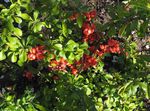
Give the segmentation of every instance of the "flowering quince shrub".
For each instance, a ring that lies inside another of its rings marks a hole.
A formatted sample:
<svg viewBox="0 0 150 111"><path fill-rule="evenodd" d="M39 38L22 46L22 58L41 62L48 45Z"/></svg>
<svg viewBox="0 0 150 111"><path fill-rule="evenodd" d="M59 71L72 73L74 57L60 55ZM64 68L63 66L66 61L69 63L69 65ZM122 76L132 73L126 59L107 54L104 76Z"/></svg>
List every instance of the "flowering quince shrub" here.
<svg viewBox="0 0 150 111"><path fill-rule="evenodd" d="M81 5L80 0L69 1L71 0L16 0L4 1L0 2L0 83L0 110L9 111L53 111L57 110L64 111L115 111L139 111L149 110L150 106L150 80L149 69L145 64L145 58L139 57L136 47L137 47L136 43L132 40L133 36L132 31L137 32L136 35L142 36L148 34L149 28L149 16L145 14L149 13L150 7L149 8L150 3L146 0L140 0L143 2L135 2L136 0L125 1L116 6L107 9L113 20L105 24L101 24L97 22L97 10ZM72 3L79 8L77 9L71 5ZM141 6L147 7L143 9Z"/></svg>

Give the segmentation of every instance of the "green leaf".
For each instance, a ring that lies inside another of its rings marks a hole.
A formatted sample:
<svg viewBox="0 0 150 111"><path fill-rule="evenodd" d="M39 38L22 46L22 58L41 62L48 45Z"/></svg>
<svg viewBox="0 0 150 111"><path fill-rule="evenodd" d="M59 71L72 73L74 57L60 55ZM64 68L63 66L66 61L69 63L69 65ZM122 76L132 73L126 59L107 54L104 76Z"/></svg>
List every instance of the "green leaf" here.
<svg viewBox="0 0 150 111"><path fill-rule="evenodd" d="M85 42L79 46L81 47L79 48L83 49L87 49L88 48L88 44Z"/></svg>
<svg viewBox="0 0 150 111"><path fill-rule="evenodd" d="M22 30L18 28L14 28L14 34L17 36L22 36Z"/></svg>
<svg viewBox="0 0 150 111"><path fill-rule="evenodd" d="M75 58L77 61L81 59L82 55L79 55L79 54L75 56Z"/></svg>
<svg viewBox="0 0 150 111"><path fill-rule="evenodd" d="M68 34L67 26L65 22L62 22L62 34L66 37Z"/></svg>
<svg viewBox="0 0 150 111"><path fill-rule="evenodd" d="M0 9L5 9L6 7L2 4L0 4Z"/></svg>
<svg viewBox="0 0 150 111"><path fill-rule="evenodd" d="M47 111L43 106L38 104L34 104L36 108L40 110L41 111Z"/></svg>
<svg viewBox="0 0 150 111"><path fill-rule="evenodd" d="M107 79L111 79L112 81L113 77L111 74L106 74L105 77ZM102 61L101 63L103 63Z"/></svg>
<svg viewBox="0 0 150 111"><path fill-rule="evenodd" d="M22 61L24 63L27 59L27 52L24 50L22 50L19 55L19 61Z"/></svg>
<svg viewBox="0 0 150 111"><path fill-rule="evenodd" d="M32 18L26 13L21 13L20 16L21 18L28 21L32 20Z"/></svg>
<svg viewBox="0 0 150 111"><path fill-rule="evenodd" d="M6 21L7 23L7 27L9 31L13 31L14 29L14 24L13 26L14 19L13 21L12 17L8 16L10 17L7 17Z"/></svg>
<svg viewBox="0 0 150 111"><path fill-rule="evenodd" d="M60 10L59 11L58 6L54 6L52 9L53 14L52 12L52 14L53 16L59 14Z"/></svg>
<svg viewBox="0 0 150 111"><path fill-rule="evenodd" d="M17 37L7 37L7 38L9 42L7 43L10 49L11 50L15 51L16 49L22 46L22 45Z"/></svg>
<svg viewBox="0 0 150 111"><path fill-rule="evenodd" d="M87 88L86 95L90 95L92 91L91 90L90 88Z"/></svg>
<svg viewBox="0 0 150 111"><path fill-rule="evenodd" d="M68 56L68 59L72 61L73 59L74 61L74 57L75 57L73 53L69 53L71 54Z"/></svg>
<svg viewBox="0 0 150 111"><path fill-rule="evenodd" d="M14 17L15 21L19 24L22 23L22 19L19 17Z"/></svg>
<svg viewBox="0 0 150 111"><path fill-rule="evenodd" d="M128 82L123 86L120 88L119 89L118 94L122 93L128 89L129 89L129 88L133 82L134 81L130 81Z"/></svg>
<svg viewBox="0 0 150 111"><path fill-rule="evenodd" d="M23 66L23 64L23 63L25 63L20 60L19 59L17 63L19 66Z"/></svg>
<svg viewBox="0 0 150 111"><path fill-rule="evenodd" d="M91 90L88 86L89 85L84 85L84 87L86 91L86 95L90 95L92 91Z"/></svg>
<svg viewBox="0 0 150 111"><path fill-rule="evenodd" d="M59 54L59 56L64 58L65 60L66 58L66 56L64 51L60 51Z"/></svg>
<svg viewBox="0 0 150 111"><path fill-rule="evenodd" d="M38 32L42 30L42 27L45 25L41 22L39 22L35 24L33 30L35 31L33 32Z"/></svg>
<svg viewBox="0 0 150 111"><path fill-rule="evenodd" d="M54 47L56 50L62 50L62 44L55 44Z"/></svg>
<svg viewBox="0 0 150 111"><path fill-rule="evenodd" d="M147 3L147 8L149 8L150 10L150 3Z"/></svg>
<svg viewBox="0 0 150 111"><path fill-rule="evenodd" d="M35 43L33 42L36 41L37 38L32 35L29 35L27 38L26 46L27 45Z"/></svg>
<svg viewBox="0 0 150 111"><path fill-rule="evenodd" d="M11 62L15 63L17 60L17 56L14 52L11 58Z"/></svg>
<svg viewBox="0 0 150 111"><path fill-rule="evenodd" d="M39 13L40 12L36 10L35 12L34 10L33 16L35 20L38 18Z"/></svg>
<svg viewBox="0 0 150 111"><path fill-rule="evenodd" d="M133 42L129 45L133 48L136 48L137 47L137 43L136 42Z"/></svg>
<svg viewBox="0 0 150 111"><path fill-rule="evenodd" d="M76 44L77 43L72 40L69 40L67 43L67 45L71 45L75 46Z"/></svg>
<svg viewBox="0 0 150 111"><path fill-rule="evenodd" d="M116 33L116 29L114 27L110 27L109 32L108 30L108 35L111 36L115 35Z"/></svg>
<svg viewBox="0 0 150 111"><path fill-rule="evenodd" d="M144 82L140 82L139 85L145 92L146 96L146 98L149 98L150 94L150 89L149 91L150 88L148 83Z"/></svg>
<svg viewBox="0 0 150 111"><path fill-rule="evenodd" d="M77 19L77 23L79 27L80 28L81 28L83 23L83 19L82 16L79 16Z"/></svg>
<svg viewBox="0 0 150 111"><path fill-rule="evenodd" d="M0 61L2 61L2 60L6 59L6 56L3 50L0 52Z"/></svg>
<svg viewBox="0 0 150 111"><path fill-rule="evenodd" d="M125 29L127 28L127 24L126 24L122 26L119 31L119 35L122 36L125 34Z"/></svg>
<svg viewBox="0 0 150 111"><path fill-rule="evenodd" d="M132 95L135 95L137 91L137 88L140 86L136 85L132 85L131 87Z"/></svg>
<svg viewBox="0 0 150 111"><path fill-rule="evenodd" d="M150 98L150 84L147 83L147 97Z"/></svg>
<svg viewBox="0 0 150 111"><path fill-rule="evenodd" d="M74 51L74 48L79 46L80 45L72 40L69 40L66 45L65 51Z"/></svg>
<svg viewBox="0 0 150 111"><path fill-rule="evenodd" d="M102 72L103 71L104 63L105 62L99 62L98 68L97 69ZM106 75L106 77L107 77L107 76Z"/></svg>
<svg viewBox="0 0 150 111"><path fill-rule="evenodd" d="M13 96L10 96L10 95L6 97L6 101L11 101L13 98Z"/></svg>

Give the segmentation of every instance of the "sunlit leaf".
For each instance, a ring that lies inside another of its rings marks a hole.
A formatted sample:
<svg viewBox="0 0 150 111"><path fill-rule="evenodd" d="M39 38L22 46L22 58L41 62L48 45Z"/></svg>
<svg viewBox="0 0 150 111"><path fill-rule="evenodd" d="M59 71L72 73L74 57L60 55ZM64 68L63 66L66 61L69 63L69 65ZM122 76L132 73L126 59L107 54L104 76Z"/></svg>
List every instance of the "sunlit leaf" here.
<svg viewBox="0 0 150 111"><path fill-rule="evenodd" d="M6 60L6 56L3 50L1 50L0 53L0 61L4 60L5 58Z"/></svg>
<svg viewBox="0 0 150 111"><path fill-rule="evenodd" d="M18 28L14 28L14 34L17 36L22 36L22 30Z"/></svg>

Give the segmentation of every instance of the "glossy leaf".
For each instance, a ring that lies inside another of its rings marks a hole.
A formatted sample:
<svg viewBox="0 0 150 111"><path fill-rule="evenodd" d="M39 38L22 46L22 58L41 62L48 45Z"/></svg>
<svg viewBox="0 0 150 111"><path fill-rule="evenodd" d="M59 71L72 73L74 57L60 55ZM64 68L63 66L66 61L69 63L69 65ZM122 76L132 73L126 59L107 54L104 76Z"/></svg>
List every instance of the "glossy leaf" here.
<svg viewBox="0 0 150 111"><path fill-rule="evenodd" d="M22 19L21 18L16 16L15 18L14 16L15 21L19 24L22 23Z"/></svg>
<svg viewBox="0 0 150 111"><path fill-rule="evenodd" d="M11 62L15 63L17 60L17 55L14 53L13 53L11 58Z"/></svg>
<svg viewBox="0 0 150 111"><path fill-rule="evenodd" d="M22 36L22 30L18 28L14 28L14 34L17 36Z"/></svg>
<svg viewBox="0 0 150 111"><path fill-rule="evenodd" d="M0 53L0 61L7 59L6 58L6 56L3 50L1 50Z"/></svg>
<svg viewBox="0 0 150 111"><path fill-rule="evenodd" d="M45 25L41 22L39 22L35 24L33 30L35 31L33 32L38 32L42 30L42 27Z"/></svg>
<svg viewBox="0 0 150 111"><path fill-rule="evenodd" d="M19 55L19 61L23 63L27 60L27 52L24 50L22 50Z"/></svg>
<svg viewBox="0 0 150 111"><path fill-rule="evenodd" d="M33 16L35 20L38 18L39 13L40 12L36 10L35 12L34 10Z"/></svg>
<svg viewBox="0 0 150 111"><path fill-rule="evenodd" d="M56 50L62 50L62 44L55 44L54 47Z"/></svg>
<svg viewBox="0 0 150 111"><path fill-rule="evenodd" d="M79 27L80 28L81 28L83 23L83 19L82 16L79 16L77 19L77 23Z"/></svg>
<svg viewBox="0 0 150 111"><path fill-rule="evenodd" d="M28 20L32 20L32 19L27 13L22 13L19 15L22 19L26 20L30 21Z"/></svg>

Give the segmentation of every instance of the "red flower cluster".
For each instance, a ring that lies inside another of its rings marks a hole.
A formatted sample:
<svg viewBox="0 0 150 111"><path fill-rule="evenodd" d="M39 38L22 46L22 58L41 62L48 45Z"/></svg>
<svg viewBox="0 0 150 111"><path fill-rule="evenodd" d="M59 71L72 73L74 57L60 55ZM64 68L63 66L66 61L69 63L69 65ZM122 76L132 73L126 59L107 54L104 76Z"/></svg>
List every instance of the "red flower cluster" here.
<svg viewBox="0 0 150 111"><path fill-rule="evenodd" d="M23 76L29 80L30 80L34 77L33 76L32 72L28 71L24 71L24 72Z"/></svg>
<svg viewBox="0 0 150 111"><path fill-rule="evenodd" d="M53 71L59 70L57 71L62 71L66 72L66 68L68 64L68 63L64 58L60 58L60 60L59 61L55 60L55 59L50 61L49 70L55 70Z"/></svg>
<svg viewBox="0 0 150 111"><path fill-rule="evenodd" d="M82 59L76 62L73 63L75 64L69 64L64 58L60 58L60 60L59 61L55 60L55 59L50 61L49 70L58 71L60 71L67 72L66 67L67 69L67 65L71 70L71 72L74 76L75 75L78 73L78 68L82 70L86 70L90 67L96 66L97 64L97 62L95 58L86 54L84 54L82 58L80 58Z"/></svg>
<svg viewBox="0 0 150 111"><path fill-rule="evenodd" d="M82 63L82 69L85 70L89 68L90 67L96 66L97 64L96 58L93 57L86 54L84 54L82 60L81 59Z"/></svg>
<svg viewBox="0 0 150 111"><path fill-rule="evenodd" d="M55 60L53 60L51 61L49 66L49 70L57 71L61 71L66 72L67 65L71 70L71 73L74 75L76 75L78 71L74 66L68 63L65 59L61 57L59 61Z"/></svg>
<svg viewBox="0 0 150 111"><path fill-rule="evenodd" d="M85 42L89 41L93 42L95 39L96 34L95 36L96 33L94 33L96 28L94 23L92 23L91 19L94 18L95 18L96 14L96 10L92 10L94 11L91 11L83 14L86 16L86 20L83 24L82 26L83 40Z"/></svg>
<svg viewBox="0 0 150 111"><path fill-rule="evenodd" d="M112 53L120 53L121 52L119 42L118 41L113 39L109 39L108 42L109 47L109 51Z"/></svg>
<svg viewBox="0 0 150 111"><path fill-rule="evenodd" d="M96 10L92 10L92 11L84 13L83 15L86 17L86 21L91 21L92 18L95 18L96 14ZM76 20L78 18L79 14L80 13L74 12L69 18L71 21Z"/></svg>
<svg viewBox="0 0 150 111"><path fill-rule="evenodd" d="M75 66L81 68L82 70L86 70L90 67L96 66L97 65L97 61L96 58L93 57L89 55L85 54L84 54L80 61L75 62Z"/></svg>
<svg viewBox="0 0 150 111"><path fill-rule="evenodd" d="M93 18L95 18L96 14L96 10L92 10L92 11L84 13L85 17L86 15L86 20L89 21Z"/></svg>
<svg viewBox="0 0 150 111"><path fill-rule="evenodd" d="M89 40L90 35L94 33L95 29L95 25L90 23L91 22L84 22L82 26L82 31L84 36L83 37L83 41L85 42Z"/></svg>
<svg viewBox="0 0 150 111"><path fill-rule="evenodd" d="M89 36L90 34L94 33L95 29L95 25L90 23L91 22L84 22L82 26L83 33L85 36Z"/></svg>
<svg viewBox="0 0 150 111"><path fill-rule="evenodd" d="M72 74L75 75L79 72L78 69L81 70L87 70L89 68L97 65L97 60L93 57L86 54L84 54L82 58L78 61L74 62L74 64L67 65L70 67L71 71Z"/></svg>
<svg viewBox="0 0 150 111"><path fill-rule="evenodd" d="M70 72L74 75L76 75L78 72L79 71L75 68L70 69L73 70Z"/></svg>
<svg viewBox="0 0 150 111"><path fill-rule="evenodd" d="M87 49L91 52L94 53L96 49L96 47L95 46L91 46Z"/></svg>
<svg viewBox="0 0 150 111"><path fill-rule="evenodd" d="M90 36L89 34L88 40L89 44L93 44L94 43L99 42L100 38L100 35L96 32L92 33Z"/></svg>
<svg viewBox="0 0 150 111"><path fill-rule="evenodd" d="M72 74L75 75L79 72L78 71L76 67L74 65L76 64L73 65L69 64L71 65L67 65L70 67L71 71Z"/></svg>
<svg viewBox="0 0 150 111"><path fill-rule="evenodd" d="M85 42L90 41L94 41L95 39L94 35L95 36L93 33L95 32L95 26L91 21L94 17L95 19L96 14L96 10L92 10L92 11L84 13L83 15L86 17L86 21L84 22L82 26L83 40ZM72 20L76 20L78 18L79 14L77 13L72 13L74 14L70 16L69 19Z"/></svg>
<svg viewBox="0 0 150 111"><path fill-rule="evenodd" d="M100 56L102 56L104 53L117 53L120 54L121 50L119 42L117 40L111 39L108 40L107 44L102 44L99 46L99 50L96 50L95 53ZM89 50L92 50L91 48ZM94 50L94 49L93 50Z"/></svg>
<svg viewBox="0 0 150 111"><path fill-rule="evenodd" d="M44 59L45 56L44 55L47 51L48 50L44 50L44 46L37 46L32 48L31 48L28 54L28 59L31 60L40 60Z"/></svg>

